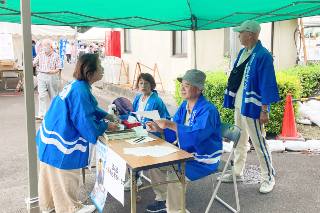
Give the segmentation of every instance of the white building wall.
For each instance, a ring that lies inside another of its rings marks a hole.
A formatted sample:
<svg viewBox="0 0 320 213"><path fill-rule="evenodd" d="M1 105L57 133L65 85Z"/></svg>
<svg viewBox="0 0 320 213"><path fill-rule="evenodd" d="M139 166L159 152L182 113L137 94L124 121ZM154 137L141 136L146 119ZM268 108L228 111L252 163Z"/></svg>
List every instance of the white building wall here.
<svg viewBox="0 0 320 213"><path fill-rule="evenodd" d="M223 54L230 51L229 50L225 52L225 42L229 43L229 37L225 37L225 29L214 29L216 30L212 30L198 31L196 32L197 50L197 69L203 71L214 71L216 67L220 65L223 61ZM228 66L227 64L226 67Z"/></svg>
<svg viewBox="0 0 320 213"><path fill-rule="evenodd" d="M180 74L184 74L188 70L194 67L194 53L193 32L188 30L188 52L187 57L176 57L172 55L173 50L172 45L172 38L173 32L167 31L131 30L131 53L125 53L123 48L124 46L124 30L122 30L121 36L122 58L129 63L129 78L132 84L136 66L138 61L153 69L156 62L157 64L165 91L171 93L174 91L174 86L173 79L177 78ZM205 71L214 71L223 61L222 55L230 51L229 38L229 28L221 29L201 31L196 31L197 49L197 69ZM294 30L298 26L297 19L293 20L283 21L280 24L280 34L279 31L279 22L274 23L274 33L273 52L275 69L282 69L294 65L296 58L296 49L294 44L293 35ZM264 47L271 51L271 23L265 23L261 25L260 39ZM238 39L236 39L236 51L238 56L239 51L243 48ZM148 72L153 74L153 71L141 66L142 72ZM156 76L156 82L160 82L158 76ZM161 90L160 84L156 89ZM238 37L238 32L235 36ZM229 67L226 64L225 68ZM280 44L279 42L280 35Z"/></svg>
<svg viewBox="0 0 320 213"><path fill-rule="evenodd" d="M186 70L191 69L192 65L191 59L192 55L191 53L193 49L191 45L192 36L192 32L188 30L188 56L180 58L172 56L172 31L160 31L138 30L131 30L131 53L124 53L124 30L122 30L121 37L122 55L122 59L129 62L129 78L132 84L134 76L136 65L139 60L143 64L153 69L156 62L158 67L161 78L165 91L170 92L174 91L173 79L180 75L180 74L184 74ZM153 71L150 70L142 66L141 69L142 72L147 72L153 75ZM156 74L156 82L160 82L158 77ZM157 89L161 89L161 85L158 85Z"/></svg>
<svg viewBox="0 0 320 213"><path fill-rule="evenodd" d="M274 23L274 41L273 45L274 45L273 51L274 59L274 65L275 69L283 69L288 67L293 66L296 64L297 52L294 40L294 34L295 30L298 26L298 19L292 19L294 20L289 20L277 22ZM297 33L295 37L296 39L297 37Z"/></svg>

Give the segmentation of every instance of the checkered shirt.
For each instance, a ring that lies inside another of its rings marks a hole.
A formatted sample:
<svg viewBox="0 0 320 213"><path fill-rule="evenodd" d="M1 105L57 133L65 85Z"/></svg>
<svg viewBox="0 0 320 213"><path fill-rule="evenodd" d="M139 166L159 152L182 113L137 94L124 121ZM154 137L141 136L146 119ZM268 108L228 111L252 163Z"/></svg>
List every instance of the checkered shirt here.
<svg viewBox="0 0 320 213"><path fill-rule="evenodd" d="M45 52L41 51L35 58L34 57L33 64L37 66L37 71L42 72L47 72L51 70L60 69L61 69L60 57L59 56L56 52L53 51L50 55L47 55Z"/></svg>

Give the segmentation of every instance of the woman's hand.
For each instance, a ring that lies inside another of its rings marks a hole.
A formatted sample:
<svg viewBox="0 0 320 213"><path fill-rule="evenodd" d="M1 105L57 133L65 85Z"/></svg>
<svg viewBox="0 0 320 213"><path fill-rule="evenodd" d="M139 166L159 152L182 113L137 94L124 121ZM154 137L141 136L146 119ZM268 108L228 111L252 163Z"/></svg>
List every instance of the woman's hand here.
<svg viewBox="0 0 320 213"><path fill-rule="evenodd" d="M145 121L146 129L147 131L152 132L158 132L163 133L163 130L155 123L151 121L147 121L146 123Z"/></svg>
<svg viewBox="0 0 320 213"><path fill-rule="evenodd" d="M109 131L115 131L119 130L119 128L118 124L113 122L109 122L106 130Z"/></svg>
<svg viewBox="0 0 320 213"><path fill-rule="evenodd" d="M111 121L112 122L119 123L120 125L122 121L121 120L121 119L114 115L109 114L104 118Z"/></svg>
<svg viewBox="0 0 320 213"><path fill-rule="evenodd" d="M122 120L116 116L114 114L113 117L113 122L120 124L122 123Z"/></svg>

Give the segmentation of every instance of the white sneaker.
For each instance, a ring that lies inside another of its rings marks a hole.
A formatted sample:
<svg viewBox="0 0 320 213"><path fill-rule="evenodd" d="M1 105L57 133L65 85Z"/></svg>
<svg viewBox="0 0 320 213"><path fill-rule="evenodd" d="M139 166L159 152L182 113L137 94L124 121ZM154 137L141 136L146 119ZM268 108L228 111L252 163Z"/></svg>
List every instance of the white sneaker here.
<svg viewBox="0 0 320 213"><path fill-rule="evenodd" d="M53 208L49 210L40 211L43 213L50 213L56 209L54 208Z"/></svg>
<svg viewBox="0 0 320 213"><path fill-rule="evenodd" d="M275 182L274 178L270 181L266 180L265 179L261 185L260 190L258 190L262 193L270 193L268 192L272 191L273 188L275 184Z"/></svg>
<svg viewBox="0 0 320 213"><path fill-rule="evenodd" d="M231 174L228 174L224 175L221 181L221 182L228 183L233 182L233 175ZM243 182L244 180L243 176L236 176L236 182ZM220 177L218 177L217 180L220 180Z"/></svg>
<svg viewBox="0 0 320 213"><path fill-rule="evenodd" d="M44 116L35 116L35 120L43 120L44 118Z"/></svg>
<svg viewBox="0 0 320 213"><path fill-rule="evenodd" d="M81 209L75 212L76 213L91 213L95 211L96 207L95 205L83 205L85 206Z"/></svg>
<svg viewBox="0 0 320 213"><path fill-rule="evenodd" d="M129 177L127 181L124 185L124 189L125 191L129 191L131 188L131 180ZM137 180L137 185L140 186L142 185L142 182L140 176Z"/></svg>

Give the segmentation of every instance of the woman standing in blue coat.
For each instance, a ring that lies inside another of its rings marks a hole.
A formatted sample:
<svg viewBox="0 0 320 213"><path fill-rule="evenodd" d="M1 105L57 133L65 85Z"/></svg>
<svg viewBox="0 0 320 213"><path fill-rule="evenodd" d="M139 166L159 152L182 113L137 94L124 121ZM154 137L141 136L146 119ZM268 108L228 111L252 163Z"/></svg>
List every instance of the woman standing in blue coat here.
<svg viewBox="0 0 320 213"><path fill-rule="evenodd" d="M101 80L103 75L103 69L101 66L101 62L97 54L85 54L79 58L73 75L75 80L69 83L53 100L49 110L46 114L38 132L37 137L38 155L40 162L39 187L39 206L43 213L49 213L55 210L58 213L92 213L95 209L94 205L84 205L79 201L77 197L80 175L80 168L88 166L89 147L96 143L97 137L102 136L105 130L114 131L119 129L117 122L121 122L116 116L110 115L98 107L97 101L91 92L91 85L95 82ZM107 123L102 119L107 119L113 122Z"/></svg>
<svg viewBox="0 0 320 213"><path fill-rule="evenodd" d="M159 114L161 118L171 119L166 107L162 100L158 95L157 91L155 90L156 86L155 80L151 74L147 73L141 73L138 77L137 82L135 86L142 94L137 95L133 103L133 112L140 111L149 111L158 110ZM128 119L129 115L134 116L141 124L145 130L147 121L152 121L151 119L138 115L131 113L128 115L121 116L122 119ZM125 183L124 188L126 190L130 190L130 184L131 182L130 179ZM137 172L137 184L139 187L142 183L140 177ZM161 134L157 132L150 132L160 138L162 138Z"/></svg>

